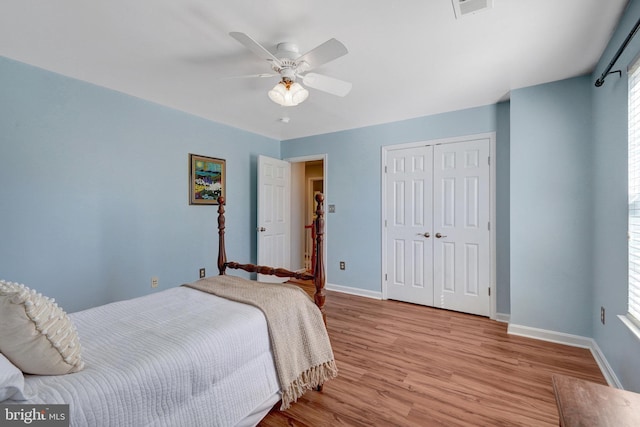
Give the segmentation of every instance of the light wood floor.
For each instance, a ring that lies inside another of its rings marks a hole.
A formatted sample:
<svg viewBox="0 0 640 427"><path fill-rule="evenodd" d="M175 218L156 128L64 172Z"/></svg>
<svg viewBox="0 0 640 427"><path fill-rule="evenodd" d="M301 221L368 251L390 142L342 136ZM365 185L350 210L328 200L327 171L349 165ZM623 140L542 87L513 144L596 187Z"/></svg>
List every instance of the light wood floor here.
<svg viewBox="0 0 640 427"><path fill-rule="evenodd" d="M606 384L589 350L577 348L509 335L506 331L507 325L481 317L392 301L381 301L327 291L327 314L328 328L339 370L339 377L326 383L322 392L308 392L286 412L273 409L262 422L261 426L457 426L557 426L559 421L551 382L552 373L560 373Z"/></svg>

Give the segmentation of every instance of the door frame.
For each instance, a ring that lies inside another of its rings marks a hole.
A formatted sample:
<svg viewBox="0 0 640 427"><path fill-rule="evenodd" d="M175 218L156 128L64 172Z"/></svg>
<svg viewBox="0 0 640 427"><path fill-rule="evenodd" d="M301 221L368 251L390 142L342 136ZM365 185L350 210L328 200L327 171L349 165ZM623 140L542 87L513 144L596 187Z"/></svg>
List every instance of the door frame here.
<svg viewBox="0 0 640 427"><path fill-rule="evenodd" d="M327 259L328 235L329 224L328 207L327 203L329 199L328 196L328 154L323 154L301 156L284 158L283 160L293 163L305 163L309 161L323 160L323 180L324 208L324 237L323 258L325 261L325 269L326 271ZM293 233L290 233L291 239L293 239ZM293 202L291 205L291 209L293 212ZM327 274L325 270L325 275Z"/></svg>
<svg viewBox="0 0 640 427"><path fill-rule="evenodd" d="M490 181L489 185L490 231L490 311L490 319L496 319L496 221L496 160L496 132L489 132L462 136L414 142L383 146L381 148L381 244L381 278L382 300L388 299L387 292L387 237L386 216L387 202L386 179L387 155L389 151L433 145L456 143L480 139L489 139L490 151Z"/></svg>

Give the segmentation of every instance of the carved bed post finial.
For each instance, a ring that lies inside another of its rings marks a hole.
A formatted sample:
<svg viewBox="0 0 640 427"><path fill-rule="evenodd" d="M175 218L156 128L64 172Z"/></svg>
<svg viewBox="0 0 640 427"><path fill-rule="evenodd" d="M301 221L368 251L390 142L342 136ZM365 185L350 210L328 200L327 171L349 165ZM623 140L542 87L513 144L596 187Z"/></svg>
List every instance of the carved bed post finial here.
<svg viewBox="0 0 640 427"><path fill-rule="evenodd" d="M224 238L225 234L225 219L224 212L225 214L224 204L225 202L224 197L220 196L218 199L218 225L219 243L218 258L217 263L220 275L224 275L225 273L227 261L225 247L225 242Z"/></svg>
<svg viewBox="0 0 640 427"><path fill-rule="evenodd" d="M314 297L315 302L322 314L326 326L326 315L324 307L325 303L325 281L326 283L325 272L323 244L324 232L324 212L323 207L324 195L321 193L317 193L315 197L317 203L315 224L316 232L316 239L315 243L316 247L316 262L314 274L314 283L316 290Z"/></svg>

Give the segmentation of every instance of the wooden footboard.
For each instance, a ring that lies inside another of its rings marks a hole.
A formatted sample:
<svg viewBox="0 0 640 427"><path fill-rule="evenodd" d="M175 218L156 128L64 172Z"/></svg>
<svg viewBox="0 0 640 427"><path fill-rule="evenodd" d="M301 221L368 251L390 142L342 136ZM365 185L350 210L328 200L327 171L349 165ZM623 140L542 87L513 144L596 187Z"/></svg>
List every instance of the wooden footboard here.
<svg viewBox="0 0 640 427"><path fill-rule="evenodd" d="M317 204L315 224L316 232L315 244L317 257L313 274L294 272L283 268L279 268L249 264L243 264L227 261L225 246L225 220L224 197L218 197L218 221L219 249L217 262L220 275L224 275L227 268L236 269L240 269L248 272L269 275L274 275L278 277L290 277L302 280L312 280L315 287L314 301L320 310L326 325L326 316L324 307L325 303L325 284L326 280L325 275L323 243L324 237L324 215L323 204L324 198L323 194L317 194L315 198Z"/></svg>

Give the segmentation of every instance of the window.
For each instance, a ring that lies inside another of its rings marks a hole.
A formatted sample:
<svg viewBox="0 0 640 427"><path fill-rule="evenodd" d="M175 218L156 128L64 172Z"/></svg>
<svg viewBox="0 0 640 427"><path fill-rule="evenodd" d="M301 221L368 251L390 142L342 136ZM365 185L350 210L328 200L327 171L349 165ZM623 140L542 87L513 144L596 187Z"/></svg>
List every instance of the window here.
<svg viewBox="0 0 640 427"><path fill-rule="evenodd" d="M629 70L628 107L628 235L629 270L628 317L640 328L640 59L636 61Z"/></svg>

